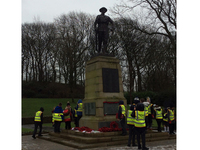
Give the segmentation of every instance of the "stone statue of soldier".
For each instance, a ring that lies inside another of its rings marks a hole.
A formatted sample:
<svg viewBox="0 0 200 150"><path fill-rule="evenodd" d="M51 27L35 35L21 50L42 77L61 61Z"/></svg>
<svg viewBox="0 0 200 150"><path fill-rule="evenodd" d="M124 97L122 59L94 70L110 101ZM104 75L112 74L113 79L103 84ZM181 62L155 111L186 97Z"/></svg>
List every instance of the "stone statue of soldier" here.
<svg viewBox="0 0 200 150"><path fill-rule="evenodd" d="M112 19L110 17L105 15L105 14L107 11L108 10L104 7L103 7L98 10L102 13L101 14L97 16L95 22L94 21L94 26L96 34L96 50L97 48L97 44L98 46L98 53L101 53L101 50L103 54L107 53L107 49L109 34L109 29L108 27L109 23L112 24L112 27L111 31L113 31L114 27ZM97 36L98 38L98 45L97 42ZM102 42L103 44L103 49L102 46ZM98 27L97 25L98 23Z"/></svg>

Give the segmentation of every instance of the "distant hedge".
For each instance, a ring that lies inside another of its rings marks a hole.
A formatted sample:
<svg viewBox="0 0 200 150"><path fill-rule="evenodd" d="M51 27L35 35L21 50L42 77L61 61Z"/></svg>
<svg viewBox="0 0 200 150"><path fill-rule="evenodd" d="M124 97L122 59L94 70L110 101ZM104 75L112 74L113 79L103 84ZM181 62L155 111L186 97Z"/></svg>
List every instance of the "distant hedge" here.
<svg viewBox="0 0 200 150"><path fill-rule="evenodd" d="M22 97L25 98L70 98L72 97L72 93L70 89L69 85L64 84L60 83L44 82L43 83L37 82L22 82ZM73 89L74 98L83 98L84 96L84 87L79 85L76 85Z"/></svg>
<svg viewBox="0 0 200 150"><path fill-rule="evenodd" d="M172 89L164 91L158 93L158 92L147 91L143 92L135 92L132 94L133 98L133 101L135 97L143 98L150 97L153 104L157 104L161 106L168 107L170 104L171 102L175 107L176 105L176 90ZM125 92L124 95L127 100L127 103L130 104L130 96L128 92Z"/></svg>

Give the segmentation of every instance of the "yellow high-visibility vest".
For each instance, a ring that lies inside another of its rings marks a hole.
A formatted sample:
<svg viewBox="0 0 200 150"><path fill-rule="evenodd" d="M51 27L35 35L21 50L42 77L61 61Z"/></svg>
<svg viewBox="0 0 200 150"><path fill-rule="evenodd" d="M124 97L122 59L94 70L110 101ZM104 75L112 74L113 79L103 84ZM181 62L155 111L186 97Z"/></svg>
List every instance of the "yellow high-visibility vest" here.
<svg viewBox="0 0 200 150"><path fill-rule="evenodd" d="M82 103L79 103L78 106L78 110L76 111L81 112L82 112Z"/></svg>
<svg viewBox="0 0 200 150"><path fill-rule="evenodd" d="M134 110L128 110L127 113L127 124L132 125L136 124L135 123L135 117L134 119L131 115L133 111Z"/></svg>
<svg viewBox="0 0 200 150"><path fill-rule="evenodd" d="M34 121L41 122L41 117L42 111L37 111L35 115L35 117Z"/></svg>
<svg viewBox="0 0 200 150"><path fill-rule="evenodd" d="M169 113L170 111L169 116L169 121L173 121L174 119L174 111L173 111L169 109Z"/></svg>
<svg viewBox="0 0 200 150"><path fill-rule="evenodd" d="M156 119L163 119L162 112L162 108L159 112L159 110L155 110L156 112Z"/></svg>
<svg viewBox="0 0 200 150"><path fill-rule="evenodd" d="M145 112L143 111L137 111L139 110L135 111L135 127L146 127L145 118Z"/></svg>
<svg viewBox="0 0 200 150"><path fill-rule="evenodd" d="M54 121L54 113L52 113L52 124Z"/></svg>
<svg viewBox="0 0 200 150"><path fill-rule="evenodd" d="M62 121L62 116L60 116L64 114L62 113L54 113L54 115L53 120L56 121Z"/></svg>
<svg viewBox="0 0 200 150"><path fill-rule="evenodd" d="M66 116L64 116L64 119L66 119L70 118L70 114Z"/></svg>
<svg viewBox="0 0 200 150"><path fill-rule="evenodd" d="M126 116L125 106L123 105L118 106L120 107L121 106L122 111L122 115Z"/></svg>
<svg viewBox="0 0 200 150"><path fill-rule="evenodd" d="M73 116L78 117L77 112L77 110L75 108L74 111L75 115Z"/></svg>
<svg viewBox="0 0 200 150"><path fill-rule="evenodd" d="M151 114L151 108L153 104L149 104L151 105L148 105L148 114Z"/></svg>
<svg viewBox="0 0 200 150"><path fill-rule="evenodd" d="M163 116L163 121L168 122L168 118L164 118ZM166 113L163 115L166 116L168 114Z"/></svg>
<svg viewBox="0 0 200 150"><path fill-rule="evenodd" d="M145 116L148 116L148 106L144 106Z"/></svg>

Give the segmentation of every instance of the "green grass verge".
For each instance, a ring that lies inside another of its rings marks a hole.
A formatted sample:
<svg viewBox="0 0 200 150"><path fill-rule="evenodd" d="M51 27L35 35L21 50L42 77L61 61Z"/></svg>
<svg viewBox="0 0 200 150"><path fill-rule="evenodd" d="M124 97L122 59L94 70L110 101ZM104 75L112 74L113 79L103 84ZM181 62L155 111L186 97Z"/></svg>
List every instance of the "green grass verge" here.
<svg viewBox="0 0 200 150"><path fill-rule="evenodd" d="M22 133L33 132L33 129L23 128L23 126L21 131Z"/></svg>
<svg viewBox="0 0 200 150"><path fill-rule="evenodd" d="M22 104L22 117L33 117L35 116L35 112L39 110L41 106L42 107L44 108L44 116L51 116L51 112L55 106L56 107L60 102L62 103L62 107L63 109L65 108L68 101L69 101L72 108L73 110L74 108L77 104L78 99L75 99L73 104L71 99L62 98L64 99L45 98L23 98L22 101L21 106Z"/></svg>

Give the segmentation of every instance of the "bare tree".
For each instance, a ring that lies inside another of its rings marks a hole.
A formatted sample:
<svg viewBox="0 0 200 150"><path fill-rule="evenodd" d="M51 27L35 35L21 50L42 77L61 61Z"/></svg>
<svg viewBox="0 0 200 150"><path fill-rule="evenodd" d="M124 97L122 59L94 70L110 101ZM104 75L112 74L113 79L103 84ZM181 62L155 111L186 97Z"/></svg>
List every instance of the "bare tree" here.
<svg viewBox="0 0 200 150"><path fill-rule="evenodd" d="M130 12L139 9L141 14L137 13L133 14L133 19L138 21L136 22L141 23L137 26L140 31L141 31L151 35L156 34L164 35L164 36L168 37L170 41L174 48L176 48L175 32L176 28L176 0L126 0L126 3L122 0L122 4L116 5L116 7L111 11L121 16L125 15L125 12Z"/></svg>
<svg viewBox="0 0 200 150"><path fill-rule="evenodd" d="M49 62L51 52L54 47L54 38L55 36L53 35L55 32L52 24L48 24L40 22L34 22L36 23L22 25L22 56L23 65L26 61L27 66L26 67L26 77L29 73L29 81L37 81L41 82L50 80L49 79L50 69L50 60ZM27 58L25 61L23 58ZM27 77L26 78L27 81Z"/></svg>
<svg viewBox="0 0 200 150"><path fill-rule="evenodd" d="M64 79L66 84L69 84L72 100L74 97L74 88L76 87L77 81L81 80L83 78L84 74L85 56L90 47L89 38L92 26L91 17L83 13L78 13L72 12L67 15L61 15L59 18L55 19L55 24L57 28L57 37L60 41L60 49L59 53L60 57L58 58L62 61L59 61L59 67L61 68Z"/></svg>

